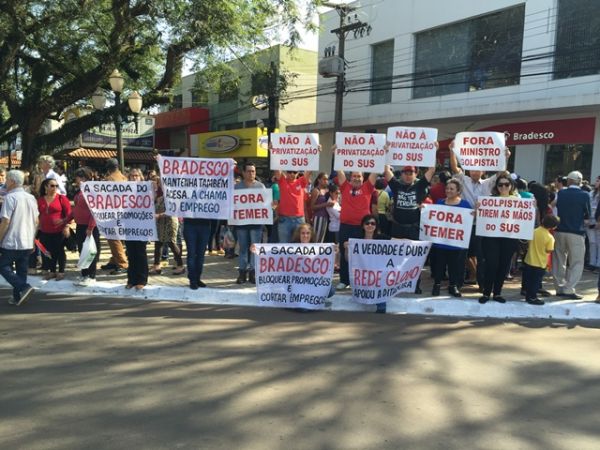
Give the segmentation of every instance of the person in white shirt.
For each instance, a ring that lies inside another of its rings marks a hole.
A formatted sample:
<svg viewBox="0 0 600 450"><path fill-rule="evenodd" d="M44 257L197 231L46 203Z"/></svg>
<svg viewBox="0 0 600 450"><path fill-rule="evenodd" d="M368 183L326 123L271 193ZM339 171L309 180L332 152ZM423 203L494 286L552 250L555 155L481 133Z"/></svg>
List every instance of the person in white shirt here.
<svg viewBox="0 0 600 450"><path fill-rule="evenodd" d="M42 170L45 179L53 179L57 181L58 187L58 192L63 195L67 195L65 184L62 177L54 171L55 163L54 158L50 155L43 155L38 159L38 163L40 170Z"/></svg>
<svg viewBox="0 0 600 450"><path fill-rule="evenodd" d="M34 247L35 234L37 229L39 213L36 198L23 190L24 176L23 171L15 170L10 170L6 177L6 186L7 192L0 213L0 273L13 288L13 297L8 303L19 306L29 298L33 292L33 287L27 283L27 274L29 257Z"/></svg>

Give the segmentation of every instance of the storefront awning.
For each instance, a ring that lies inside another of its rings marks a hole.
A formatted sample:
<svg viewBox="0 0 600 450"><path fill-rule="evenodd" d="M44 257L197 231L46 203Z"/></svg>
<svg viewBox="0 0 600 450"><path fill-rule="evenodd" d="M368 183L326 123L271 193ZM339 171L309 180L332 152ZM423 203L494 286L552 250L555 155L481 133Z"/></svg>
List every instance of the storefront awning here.
<svg viewBox="0 0 600 450"><path fill-rule="evenodd" d="M116 158L117 154L116 150L102 149L80 148L73 150L66 153L66 157L70 159L97 160L105 160L111 158ZM154 156L152 151L133 151L125 150L124 155L125 161L132 162L146 163L154 161Z"/></svg>

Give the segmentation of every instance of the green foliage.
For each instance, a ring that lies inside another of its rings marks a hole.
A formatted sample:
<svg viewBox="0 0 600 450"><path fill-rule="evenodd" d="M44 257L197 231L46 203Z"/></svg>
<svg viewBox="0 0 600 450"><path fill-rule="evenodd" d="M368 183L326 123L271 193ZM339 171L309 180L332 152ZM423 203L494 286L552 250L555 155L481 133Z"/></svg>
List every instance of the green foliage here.
<svg viewBox="0 0 600 450"><path fill-rule="evenodd" d="M83 131L107 119L107 115L93 114L72 122L55 132L42 135L38 134L45 120L60 117L65 108L87 100L98 86L108 89L108 75L117 67L125 77L126 88L140 90L146 107L168 101L172 88L179 80L184 58L191 58L199 62L221 58L234 49L243 53L266 43L270 30L280 27L289 29L291 45L298 39L297 24L306 20L300 16L295 1L289 0L32 0L0 0L0 110L4 108L9 112L0 116L0 142L8 140L17 130L22 136L24 165L29 165L41 152L50 152ZM314 12L314 0L308 13Z"/></svg>

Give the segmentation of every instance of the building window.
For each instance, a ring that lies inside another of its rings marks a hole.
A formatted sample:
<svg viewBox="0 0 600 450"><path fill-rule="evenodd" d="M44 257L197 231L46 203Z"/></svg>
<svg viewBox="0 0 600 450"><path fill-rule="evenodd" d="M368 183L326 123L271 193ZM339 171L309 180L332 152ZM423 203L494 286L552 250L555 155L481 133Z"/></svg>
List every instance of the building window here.
<svg viewBox="0 0 600 450"><path fill-rule="evenodd" d="M222 78L221 81L219 91L219 101L220 103L233 101L238 99L239 93L238 81L233 79Z"/></svg>
<svg viewBox="0 0 600 450"><path fill-rule="evenodd" d="M554 72L554 78L559 79L600 73L600 2L596 0L559 0L558 9Z"/></svg>
<svg viewBox="0 0 600 450"><path fill-rule="evenodd" d="M196 89L196 88L191 90L191 102L193 107L195 106L199 106L208 104L208 91L201 89Z"/></svg>
<svg viewBox="0 0 600 450"><path fill-rule="evenodd" d="M177 95L174 95L173 97L173 101L171 107L171 109L181 109L182 107L182 100L183 98L181 94Z"/></svg>
<svg viewBox="0 0 600 450"><path fill-rule="evenodd" d="M381 104L390 103L392 99L393 65L394 57L394 40L389 40L371 46L371 89L370 104Z"/></svg>
<svg viewBox="0 0 600 450"><path fill-rule="evenodd" d="M519 84L521 64L525 8L524 4L515 7L445 26L422 32L416 35L414 87L413 92L414 98L429 97Z"/></svg>
<svg viewBox="0 0 600 450"><path fill-rule="evenodd" d="M552 182L558 175L562 175L566 176L569 172L576 170L581 172L585 180L591 180L591 174L593 145L589 144L566 144L561 145L547 145L546 152L544 178L547 183Z"/></svg>

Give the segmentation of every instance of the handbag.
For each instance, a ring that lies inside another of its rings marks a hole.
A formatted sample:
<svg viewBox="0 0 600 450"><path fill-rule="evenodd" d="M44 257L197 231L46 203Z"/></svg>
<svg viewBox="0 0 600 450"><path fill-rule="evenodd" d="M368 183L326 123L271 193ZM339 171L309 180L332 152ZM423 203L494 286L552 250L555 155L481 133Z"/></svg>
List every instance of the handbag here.
<svg viewBox="0 0 600 450"><path fill-rule="evenodd" d="M92 263L96 257L97 253L97 247L93 236L87 236L82 246L82 248L77 266L77 269L80 270L87 269Z"/></svg>

